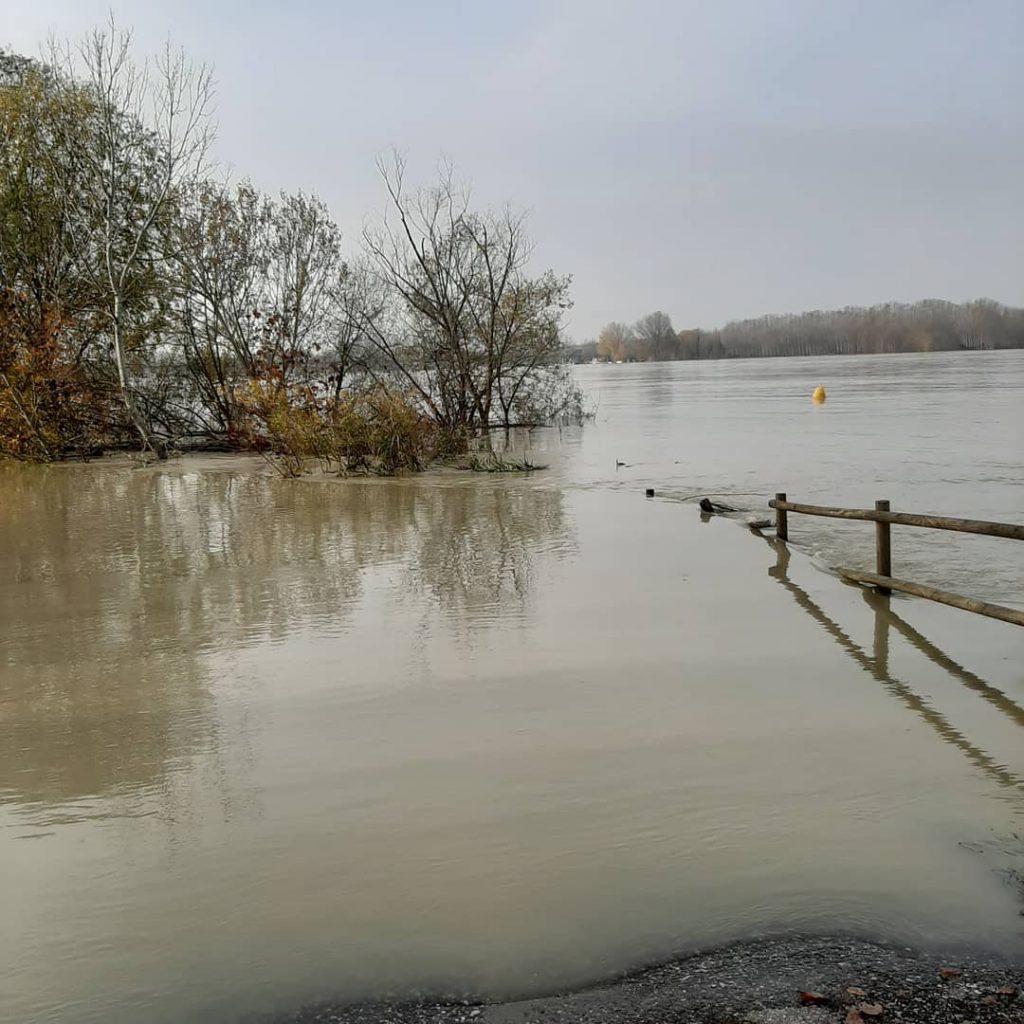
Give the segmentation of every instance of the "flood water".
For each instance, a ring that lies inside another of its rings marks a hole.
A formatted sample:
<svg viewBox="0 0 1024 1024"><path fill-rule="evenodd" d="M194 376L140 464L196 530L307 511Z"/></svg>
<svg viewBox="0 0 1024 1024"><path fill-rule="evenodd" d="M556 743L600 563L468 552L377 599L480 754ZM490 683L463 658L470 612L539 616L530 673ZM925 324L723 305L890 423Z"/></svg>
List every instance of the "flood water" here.
<svg viewBox="0 0 1024 1024"><path fill-rule="evenodd" d="M721 517L703 523L691 498L709 493L763 514L766 496L861 506L887 496L896 508L1024 522L1024 352L585 368L579 374L598 412L588 426L519 439L547 469L527 477L446 472L395 481L277 480L256 459L195 458L143 470L112 464L0 468L0 1016L10 1022L228 1022L320 1001L448 991L491 997L558 991L701 946L766 934L844 932L915 945L1024 957L1024 903L1011 873L1024 870L1024 630L923 602L865 595L823 571L828 565L871 562L871 526L792 518L788 549ZM896 573L1016 606L1024 606L1024 544L893 529ZM822 408L808 400L818 382L830 392Z"/></svg>
<svg viewBox="0 0 1024 1024"><path fill-rule="evenodd" d="M581 367L580 374L597 414L597 427L572 471L576 481L631 488L653 486L670 499L719 494L734 504L760 508L779 491L797 502L871 508L876 499L890 499L893 509L1008 522L1024 522L1024 351L885 356L749 360ZM894 527L894 571L906 577L972 593L992 601L1024 608L1024 559L1009 541ZM873 568L873 530L869 524L805 518L791 520L791 540L827 565L854 564ZM827 388L827 403L817 406L808 399L819 383Z"/></svg>

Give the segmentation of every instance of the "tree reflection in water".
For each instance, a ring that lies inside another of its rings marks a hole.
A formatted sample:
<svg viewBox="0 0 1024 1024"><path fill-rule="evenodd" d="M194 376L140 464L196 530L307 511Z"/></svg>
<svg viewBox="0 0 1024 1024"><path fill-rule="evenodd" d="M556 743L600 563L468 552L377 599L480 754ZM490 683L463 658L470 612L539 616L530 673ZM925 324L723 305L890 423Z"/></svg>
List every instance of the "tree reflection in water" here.
<svg viewBox="0 0 1024 1024"><path fill-rule="evenodd" d="M142 470L104 465L38 467L0 466L0 622L0 712L5 738L0 747L0 802L17 804L43 823L91 816L97 796L115 800L121 814L145 813L142 798L155 788L175 786L175 775L203 751L215 750L217 725L207 654L287 637L298 628L337 632L363 597L368 572L388 570L426 607L440 609L451 628L475 629L527 611L538 558L558 555L573 546L560 492L521 478L434 476L412 480L280 480L259 471L257 462L212 461L200 471L186 463ZM387 622L378 626L386 643Z"/></svg>

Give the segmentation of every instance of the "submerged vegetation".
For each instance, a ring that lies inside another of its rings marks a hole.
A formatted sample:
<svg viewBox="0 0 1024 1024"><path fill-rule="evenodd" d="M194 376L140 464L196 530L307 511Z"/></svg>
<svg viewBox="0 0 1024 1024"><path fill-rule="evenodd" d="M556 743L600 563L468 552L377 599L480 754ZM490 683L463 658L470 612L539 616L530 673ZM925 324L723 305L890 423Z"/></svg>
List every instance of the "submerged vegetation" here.
<svg viewBox="0 0 1024 1024"><path fill-rule="evenodd" d="M250 447L269 455L274 466L287 476L300 476L310 461L317 461L324 469L341 473L378 473L387 475L420 469L443 449L445 434L434 422L421 414L411 399L382 389L353 391L318 401L311 388L298 398L285 389L252 379L238 398L249 432Z"/></svg>
<svg viewBox="0 0 1024 1024"><path fill-rule="evenodd" d="M500 454L493 451L479 453L472 453L463 464L464 468L474 472L493 473L508 473L529 472L546 469L547 465L531 463L527 458Z"/></svg>
<svg viewBox="0 0 1024 1024"><path fill-rule="evenodd" d="M0 52L0 405L0 456L45 461L115 449L140 449L158 457L189 448L262 451L286 474L298 474L311 459L340 472L393 473L420 469L433 458L468 450L472 438L488 429L580 419L583 401L568 369L561 325L570 304L568 276L534 272L524 216L508 208L478 210L448 165L431 188L409 189L401 157L377 161L388 209L377 225L365 229L351 258L343 253L341 232L321 199L301 191L269 197L247 182L225 185L209 162L213 134L211 73L169 48L148 65L134 61L130 35L110 24L74 47L53 46L42 62Z"/></svg>

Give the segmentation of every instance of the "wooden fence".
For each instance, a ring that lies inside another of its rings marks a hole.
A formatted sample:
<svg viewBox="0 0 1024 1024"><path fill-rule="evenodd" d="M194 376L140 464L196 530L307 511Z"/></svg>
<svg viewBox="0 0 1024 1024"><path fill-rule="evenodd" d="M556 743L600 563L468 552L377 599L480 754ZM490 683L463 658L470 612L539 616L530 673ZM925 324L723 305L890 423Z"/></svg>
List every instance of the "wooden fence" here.
<svg viewBox="0 0 1024 1024"><path fill-rule="evenodd" d="M788 541L788 513L852 520L874 521L876 537L876 572L872 573L841 567L836 570L845 580L874 587L881 593L903 592L1014 624L1024 626L1024 611L966 597L933 587L892 577L891 563L891 528L892 524L960 532L1024 541L1024 525L898 512L891 511L889 500L876 500L874 509L851 509L789 502L785 493L779 493L769 504L776 511L776 536L783 541Z"/></svg>

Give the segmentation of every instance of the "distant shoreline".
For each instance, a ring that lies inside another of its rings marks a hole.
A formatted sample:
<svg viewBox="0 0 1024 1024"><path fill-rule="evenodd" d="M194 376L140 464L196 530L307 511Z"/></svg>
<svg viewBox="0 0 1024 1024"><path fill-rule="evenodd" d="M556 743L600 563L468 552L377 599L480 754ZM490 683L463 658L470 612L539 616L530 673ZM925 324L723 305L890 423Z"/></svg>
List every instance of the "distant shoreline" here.
<svg viewBox="0 0 1024 1024"><path fill-rule="evenodd" d="M594 357L618 361L663 361L834 355L869 355L1024 348L1024 308L1007 306L989 299L977 299L961 303L926 298L914 303L889 302L871 306L764 315L730 322L719 328L690 327L677 331L668 315L662 311L651 312L634 323L609 322L596 337L569 347L576 361L589 362Z"/></svg>
<svg viewBox="0 0 1024 1024"><path fill-rule="evenodd" d="M721 355L695 358L689 357L679 357L660 359L627 359L619 361L603 359L578 359L569 357L572 366L601 366L707 362L736 362L784 359L789 360L830 358L913 357L951 355L981 355L1024 351L1024 344L997 348L935 349L924 351L852 352L789 353Z"/></svg>

